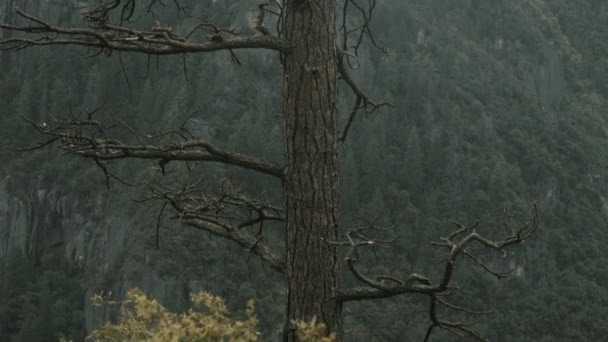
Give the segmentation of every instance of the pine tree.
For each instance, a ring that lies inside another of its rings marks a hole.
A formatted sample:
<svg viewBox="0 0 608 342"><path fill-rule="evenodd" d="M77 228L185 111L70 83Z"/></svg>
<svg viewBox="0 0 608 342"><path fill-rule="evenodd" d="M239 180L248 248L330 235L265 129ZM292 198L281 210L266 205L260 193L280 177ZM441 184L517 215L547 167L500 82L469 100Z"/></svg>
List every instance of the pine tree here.
<svg viewBox="0 0 608 342"><path fill-rule="evenodd" d="M373 223L363 227L341 227L339 211L340 188L338 156L340 144L347 142L349 130L359 113L369 114L391 104L374 102L360 87L349 68L356 69L353 58L364 53L360 47L364 37L369 37L372 45L386 52L372 34L370 23L376 2L371 0L367 11L352 0L288 0L259 5L257 12L250 13L251 34L241 34L218 23L204 23L183 34L158 20L149 30L130 26L139 2L115 0L82 13L86 23L85 29L59 27L20 11L16 13L36 27L0 24L1 29L41 34L36 41L23 38L0 41L5 47L18 49L39 45L83 45L101 54L118 54L124 74L123 53L142 53L150 56L179 55L220 51L227 53L232 64L240 64L239 50L263 49L278 53L282 67L282 110L278 118L283 128L284 164L222 149L208 141L194 136L182 126L143 136L123 120L117 121L124 135L112 135L114 126L90 119L59 118L47 125L32 121L39 131L60 141L62 150L95 160L108 178L119 178L110 166L112 161L124 159L154 160L160 176L140 180L151 192L151 196L172 207L182 223L232 241L259 257L269 267L283 276L286 293L286 303L283 341L297 341L298 321L316 321L325 326L324 335L341 339L343 331L342 307L346 302L390 297L407 293L417 293L430 297L430 323L426 335L426 340L434 330L442 328L483 339L472 325L452 322L437 318L436 306L442 303L441 295L453 290L450 284L455 263L461 255L475 260L466 247L473 241L498 250L520 242L534 232L538 224L537 218L500 240L488 240L470 227L461 226L437 244L447 253L439 279L433 282L426 276L414 273L401 280L389 274L368 275L360 269L358 261L364 251L389 242L383 239L371 237L368 232L387 232ZM243 191L241 185L227 178L215 192L189 183L187 178L172 184L163 183L168 166L180 162L185 172L193 172L191 162L215 162L256 172L283 189L282 205L271 203L263 196L256 198ZM386 210L382 190L374 188L372 180L385 177L380 162L382 144L372 137L365 151L377 161L367 161L362 169L366 189L374 195L368 201L370 210ZM356 99L343 130L338 127L337 90L340 77ZM282 253L274 252L273 245L264 238L262 224L269 221L281 222L284 227ZM421 163L419 138L413 130L410 153L417 166L409 179L410 187L419 186ZM341 262L340 247L347 247L346 266L362 286L343 288L341 280ZM434 94L430 83L419 70L416 84L427 84L413 96L427 98L427 106L421 110L431 113L430 99ZM237 4L213 1L209 4L233 13L239 9ZM96 101L100 92L90 88L85 96ZM423 55L421 63L426 64L429 58ZM107 75L93 74L106 80ZM277 23L275 32L269 28Z"/></svg>

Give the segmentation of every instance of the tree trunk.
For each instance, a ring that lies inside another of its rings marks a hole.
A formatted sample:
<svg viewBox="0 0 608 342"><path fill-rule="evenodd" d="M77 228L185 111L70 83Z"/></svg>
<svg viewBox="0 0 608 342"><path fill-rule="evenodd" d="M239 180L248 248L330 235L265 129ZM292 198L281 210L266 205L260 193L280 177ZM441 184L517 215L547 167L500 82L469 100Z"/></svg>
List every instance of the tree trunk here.
<svg viewBox="0 0 608 342"><path fill-rule="evenodd" d="M284 9L283 35L295 44L293 52L284 56L284 115L287 163L285 189L287 228L286 240L287 248L287 275L288 297L283 341L296 341L292 320L304 320L309 321L315 317L318 322L323 323L339 338L342 326L340 305L334 298L339 282L339 258L337 248L327 241L338 241L338 195L339 191L338 174L336 113L336 99L337 65L335 45L335 0L287 0Z"/></svg>

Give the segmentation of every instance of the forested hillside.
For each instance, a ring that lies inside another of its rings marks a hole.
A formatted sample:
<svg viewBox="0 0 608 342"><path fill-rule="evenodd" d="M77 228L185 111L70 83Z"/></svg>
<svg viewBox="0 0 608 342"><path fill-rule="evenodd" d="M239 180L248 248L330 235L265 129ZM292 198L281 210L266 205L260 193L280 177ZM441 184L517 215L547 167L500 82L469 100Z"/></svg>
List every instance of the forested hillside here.
<svg viewBox="0 0 608 342"><path fill-rule="evenodd" d="M364 257L366 267L386 273L437 273L443 253L429 244L451 230L453 220L467 225L479 220L482 233L498 237L504 231L503 210L525 220L529 201L537 200L542 224L534 236L503 259L495 258L494 266L514 269L512 278L500 281L466 262L456 270L456 282L464 288L453 302L493 313L479 317L444 311L446 315L479 319L479 328L491 341L603 341L608 334L608 249L608 189L605 171L608 167L608 86L604 80L608 75L608 5L598 0L522 0L500 1L466 0L386 0L379 3L371 26L387 53L368 47L360 51L355 77L373 98L396 105L357 119L341 149L341 217L344 228L369 221L396 226L392 247ZM103 171L91 161L64 155L52 146L22 153L14 150L45 142L19 114L43 123L52 114L79 114L103 106L94 118L110 122L119 118L143 135L182 125L220 146L279 162L283 159L282 145L280 60L272 53L237 52L238 62L228 53L151 58L116 54L86 58L92 52L82 48L53 47L0 53L0 275L0 341L54 341L62 334L78 341L99 324L117 316L115 310L92 307L89 297L102 290L122 297L130 287L139 287L174 310L186 309L190 293L203 289L223 297L236 311L253 297L264 340L274 339L282 324L284 306L280 282L254 258L238 247L179 224L168 215L159 217L160 203L134 201L144 196L141 190L113 181L107 186ZM428 298L402 297L346 305L346 341L421 341L428 325ZM247 30L253 1L192 1L192 12L221 24ZM269 179L220 165L197 167L205 184L220 184L226 180L274 198L282 191ZM80 22L78 2L27 2L27 11L61 25ZM129 180L150 174L152 162L116 163L116 171ZM182 33L196 20L179 16L168 7L155 19ZM341 125L345 123L353 101L349 93L340 88ZM443 331L434 337L436 341L464 341ZM11 21L13 14L1 4L0 20ZM344 282L353 281L345 272Z"/></svg>

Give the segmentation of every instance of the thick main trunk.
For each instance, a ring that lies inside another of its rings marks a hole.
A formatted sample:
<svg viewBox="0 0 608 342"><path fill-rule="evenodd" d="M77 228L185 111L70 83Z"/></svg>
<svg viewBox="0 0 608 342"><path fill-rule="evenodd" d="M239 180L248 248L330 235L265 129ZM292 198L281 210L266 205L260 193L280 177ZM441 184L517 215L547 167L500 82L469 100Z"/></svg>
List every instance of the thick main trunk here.
<svg viewBox="0 0 608 342"><path fill-rule="evenodd" d="M339 282L339 259L336 247L327 241L338 241L338 175L336 109L336 93L337 71L335 45L335 1L323 0L287 0L284 9L283 35L295 45L293 51L284 56L284 111L287 163L285 189L287 216L287 272L288 296L284 340L295 341L292 320L310 320L314 317L339 336L341 331L341 308L334 298Z"/></svg>

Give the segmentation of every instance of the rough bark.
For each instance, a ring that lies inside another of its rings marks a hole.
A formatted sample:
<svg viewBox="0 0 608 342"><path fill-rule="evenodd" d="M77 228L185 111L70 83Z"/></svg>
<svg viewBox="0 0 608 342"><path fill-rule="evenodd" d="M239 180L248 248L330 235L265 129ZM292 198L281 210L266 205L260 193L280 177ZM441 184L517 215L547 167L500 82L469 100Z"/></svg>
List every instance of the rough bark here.
<svg viewBox="0 0 608 342"><path fill-rule="evenodd" d="M511 273L495 271L467 247L474 244L481 245L506 255L506 247L520 243L533 234L539 224L536 204L532 206L533 220L520 227L513 227L505 211L506 236L498 240L487 238L474 231L477 224L468 227L458 224L456 230L433 245L450 250L443 266L443 274L437 281L414 272L402 280L390 274L368 275L357 266L359 250L389 244L392 240L368 239L361 232L392 230L372 226L352 228L345 235L348 241L340 241L338 209L339 185L337 150L338 143L345 140L356 114L360 111L369 114L388 103L373 103L348 74L349 57L355 57L365 35L376 48L386 51L374 37L369 26L377 0L370 0L367 11L351 0L342 0L342 50L336 48L336 0L287 0L271 2L281 9L277 38L264 25L264 14L268 3L260 4L256 35L241 36L232 29L222 29L210 23L199 24L187 35L181 38L169 27L156 26L147 31L111 25L109 12L122 6L121 24L132 16L124 11L135 1L100 2L100 6L82 15L88 23L85 28L58 27L17 9L16 14L25 24L2 23L3 8L0 4L0 49L17 50L40 45L74 45L98 48L92 56L117 51L137 52L152 55L199 53L226 50L243 49L267 49L282 52L286 167L249 156L225 151L192 136L182 128L154 134L161 144L146 144L138 134L123 122L118 120L140 143L126 144L106 136L106 130L118 125L106 125L90 118L96 110L87 113L87 121L74 117L50 116L49 124L25 118L41 133L52 138L26 150L38 149L57 141L64 151L94 159L107 177L129 184L108 170L107 161L119 159L159 159L160 173L165 174L164 165L171 161L220 162L280 178L284 183L285 204L283 208L244 196L230 186L214 194L193 184L181 189L170 189L159 183L142 182L153 194L149 199L163 200L175 209L182 222L237 243L262 259L269 266L287 277L287 304L283 341L297 341L293 321L325 323L327 334L334 333L338 341L342 335L341 304L348 301L391 297L399 294L414 293L430 296L429 325L425 338L426 342L434 330L442 329L481 341L487 341L477 331L473 322L449 321L438 318L436 307L440 304L452 310L473 314L483 313L451 304L444 299L459 289L451 283L453 270L459 255L500 279ZM248 234L244 228L266 220L286 222L286 260L273 253L261 235ZM355 95L355 102L342 133L338 135L336 121L336 84L338 73ZM340 290L339 246L351 246L346 263L353 276L366 286ZM349 5L362 16L363 23L353 29L348 29ZM201 41L190 34L203 27L213 33ZM228 206L235 215L218 218L217 212L225 212ZM249 217L240 216L237 207L253 212Z"/></svg>
<svg viewBox="0 0 608 342"><path fill-rule="evenodd" d="M337 62L335 44L335 1L323 0L290 0L285 3L283 32L286 39L294 44L292 51L284 56L284 113L287 165L286 169L285 192L287 228L286 240L287 259L286 270L288 293L284 341L296 341L295 334L291 324L292 320L310 320L315 316L317 321L325 324L339 338L341 331L341 307L335 296L339 283L339 258L336 247L326 241L338 241L338 177L336 107Z"/></svg>

